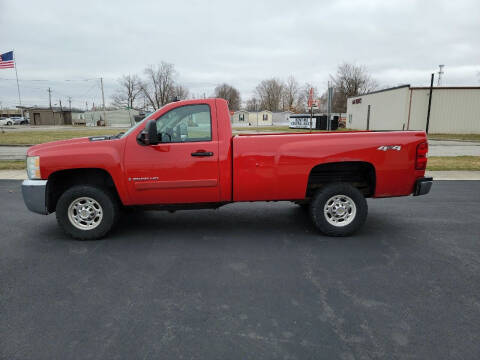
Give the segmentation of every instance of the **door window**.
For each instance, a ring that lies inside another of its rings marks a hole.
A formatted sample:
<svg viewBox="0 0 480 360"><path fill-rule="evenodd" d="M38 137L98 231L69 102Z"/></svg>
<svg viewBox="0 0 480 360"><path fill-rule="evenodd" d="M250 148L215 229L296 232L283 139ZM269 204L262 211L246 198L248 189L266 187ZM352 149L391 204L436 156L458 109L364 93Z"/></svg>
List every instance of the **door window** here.
<svg viewBox="0 0 480 360"><path fill-rule="evenodd" d="M157 121L157 131L161 138L161 143L182 142L188 142L211 141L212 139L210 107L205 104L201 104L197 105L188 105L176 108L161 116Z"/></svg>

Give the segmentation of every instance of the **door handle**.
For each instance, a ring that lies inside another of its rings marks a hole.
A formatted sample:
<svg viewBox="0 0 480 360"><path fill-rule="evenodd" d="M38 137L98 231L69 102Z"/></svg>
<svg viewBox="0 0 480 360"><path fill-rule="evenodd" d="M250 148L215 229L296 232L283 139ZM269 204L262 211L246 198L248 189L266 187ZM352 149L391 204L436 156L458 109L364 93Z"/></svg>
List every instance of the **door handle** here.
<svg viewBox="0 0 480 360"><path fill-rule="evenodd" d="M215 154L212 152L199 151L191 153L191 156L196 157L205 157L212 156Z"/></svg>

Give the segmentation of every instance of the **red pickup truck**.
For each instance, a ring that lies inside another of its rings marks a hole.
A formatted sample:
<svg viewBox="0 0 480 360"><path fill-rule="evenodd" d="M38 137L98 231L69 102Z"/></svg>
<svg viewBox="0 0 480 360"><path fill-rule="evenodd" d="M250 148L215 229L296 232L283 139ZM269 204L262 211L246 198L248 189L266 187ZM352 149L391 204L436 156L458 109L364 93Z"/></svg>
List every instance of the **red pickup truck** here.
<svg viewBox="0 0 480 360"><path fill-rule="evenodd" d="M365 198L376 198L427 194L432 186L432 178L424 177L427 159L428 146L425 131L366 131L306 133L250 134L232 136L228 104L223 99L202 99L170 103L149 116L125 133L114 136L100 136L59 141L33 146L28 150L27 159L28 180L23 181L22 192L26 205L31 211L43 214L55 212L59 224L66 233L77 239L97 239L105 236L118 220L121 210L130 207L166 210L216 208L233 202L270 201L292 201L308 209L313 222L320 231L329 236L343 236L351 234L362 226L366 219L368 209Z"/></svg>

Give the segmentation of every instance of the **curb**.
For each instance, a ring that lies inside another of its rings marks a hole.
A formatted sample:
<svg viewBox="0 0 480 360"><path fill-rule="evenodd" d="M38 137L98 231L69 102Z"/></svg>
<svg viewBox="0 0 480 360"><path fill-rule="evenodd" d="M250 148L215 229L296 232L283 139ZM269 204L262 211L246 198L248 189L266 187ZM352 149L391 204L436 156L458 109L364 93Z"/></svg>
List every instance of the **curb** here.
<svg viewBox="0 0 480 360"><path fill-rule="evenodd" d="M30 147L36 145L34 144L0 144L0 147Z"/></svg>

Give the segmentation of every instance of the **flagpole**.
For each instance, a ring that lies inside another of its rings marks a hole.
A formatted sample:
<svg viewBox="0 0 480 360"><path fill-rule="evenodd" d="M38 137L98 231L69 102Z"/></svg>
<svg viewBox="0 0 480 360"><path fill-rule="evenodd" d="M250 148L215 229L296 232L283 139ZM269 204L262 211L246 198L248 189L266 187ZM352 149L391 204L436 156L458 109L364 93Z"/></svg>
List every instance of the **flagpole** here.
<svg viewBox="0 0 480 360"><path fill-rule="evenodd" d="M21 99L19 84L17 68L17 66L15 58L15 50L13 50L13 55L14 65L16 76L17 87L18 93L19 102L19 106L22 106ZM21 109L22 115L23 117L23 109Z"/></svg>

